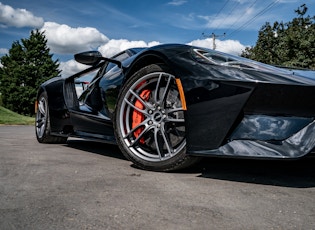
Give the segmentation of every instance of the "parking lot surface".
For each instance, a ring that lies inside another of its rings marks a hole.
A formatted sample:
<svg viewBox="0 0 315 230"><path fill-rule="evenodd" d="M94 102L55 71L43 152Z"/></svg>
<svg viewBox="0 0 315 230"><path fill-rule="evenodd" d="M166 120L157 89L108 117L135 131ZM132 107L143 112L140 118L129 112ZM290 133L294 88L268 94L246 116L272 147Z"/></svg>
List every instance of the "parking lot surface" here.
<svg viewBox="0 0 315 230"><path fill-rule="evenodd" d="M277 161L207 158L194 168L174 173L161 173L139 170L124 158L117 146L71 138L65 145L39 144L36 140L33 126L0 126L0 229L197 229L315 229L315 157L310 157L297 161Z"/></svg>

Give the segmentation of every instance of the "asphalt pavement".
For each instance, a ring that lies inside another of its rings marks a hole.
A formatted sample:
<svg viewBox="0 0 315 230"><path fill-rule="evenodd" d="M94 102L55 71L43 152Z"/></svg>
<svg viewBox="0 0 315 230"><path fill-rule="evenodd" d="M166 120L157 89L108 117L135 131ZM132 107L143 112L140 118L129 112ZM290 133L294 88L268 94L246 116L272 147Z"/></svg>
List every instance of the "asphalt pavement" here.
<svg viewBox="0 0 315 230"><path fill-rule="evenodd" d="M267 229L315 229L315 156L308 157L298 161L275 161L217 158L207 158L195 167L177 173L161 173L139 170L123 157L117 146L71 138L67 144L39 144L36 140L33 126L0 126L0 229L149 229Z"/></svg>

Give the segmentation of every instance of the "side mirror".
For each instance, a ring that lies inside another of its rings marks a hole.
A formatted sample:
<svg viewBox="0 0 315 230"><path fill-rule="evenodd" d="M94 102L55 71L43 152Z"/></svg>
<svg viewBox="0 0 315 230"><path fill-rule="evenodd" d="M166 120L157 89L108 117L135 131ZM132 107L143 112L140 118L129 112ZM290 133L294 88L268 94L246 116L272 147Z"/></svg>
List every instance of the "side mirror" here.
<svg viewBox="0 0 315 230"><path fill-rule="evenodd" d="M115 64L118 65L119 68L122 68L122 64L120 61L113 59L102 57L102 55L100 52L96 51L89 51L80 53L74 55L75 60L80 63L87 65L91 65L94 66L98 64L101 60L104 60Z"/></svg>
<svg viewBox="0 0 315 230"><path fill-rule="evenodd" d="M74 55L75 60L80 63L87 65L95 65L99 63L102 59L102 56L100 52L96 51L89 51L80 53Z"/></svg>

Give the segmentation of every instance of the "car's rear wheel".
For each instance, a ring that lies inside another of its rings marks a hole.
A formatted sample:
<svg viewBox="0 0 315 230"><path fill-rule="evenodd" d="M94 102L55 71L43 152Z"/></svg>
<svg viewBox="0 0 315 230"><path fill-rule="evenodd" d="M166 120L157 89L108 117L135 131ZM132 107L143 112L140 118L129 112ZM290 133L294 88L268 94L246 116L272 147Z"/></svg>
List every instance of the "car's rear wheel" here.
<svg viewBox="0 0 315 230"><path fill-rule="evenodd" d="M115 126L116 137L118 144L125 156L133 162L137 166L144 169L158 171L168 171L180 169L189 166L197 161L197 158L186 155L186 142L185 131L184 114L177 85L174 77L165 66L153 64L143 68L136 73L127 81L122 90L116 109L114 126Z"/></svg>
<svg viewBox="0 0 315 230"><path fill-rule="evenodd" d="M49 110L47 97L46 93L43 93L39 96L38 101L38 107L36 115L35 124L35 131L38 142L43 143L64 143L67 141L67 137L63 137L55 136L51 135L50 119L49 114Z"/></svg>

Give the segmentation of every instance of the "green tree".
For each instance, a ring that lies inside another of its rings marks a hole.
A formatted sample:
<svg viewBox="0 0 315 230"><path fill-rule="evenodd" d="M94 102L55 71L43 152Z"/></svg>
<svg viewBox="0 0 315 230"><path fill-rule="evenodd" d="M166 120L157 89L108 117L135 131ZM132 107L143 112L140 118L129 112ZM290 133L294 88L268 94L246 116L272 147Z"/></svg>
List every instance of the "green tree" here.
<svg viewBox="0 0 315 230"><path fill-rule="evenodd" d="M50 54L50 50L47 46L47 40L45 37L44 33L37 30L31 32L29 39L21 39L21 42L17 41L13 43L9 53L4 56L0 59L2 66L0 73L0 89L3 105L3 106L20 114L29 115L34 115L34 104L38 87L43 82L60 74L58 60L54 61L52 59L52 55Z"/></svg>
<svg viewBox="0 0 315 230"><path fill-rule="evenodd" d="M277 21L272 25L268 22L260 29L257 42L255 46L248 48L243 51L242 56L255 60L269 64L291 67L315 69L315 16L306 16L306 14L308 9L304 3L295 11L298 16L291 21L285 23Z"/></svg>

